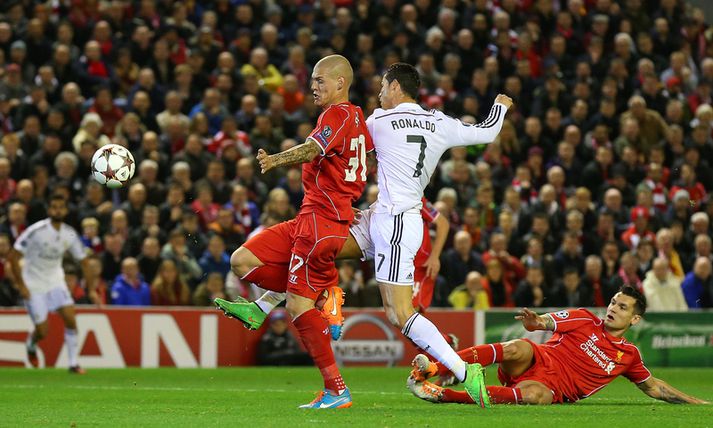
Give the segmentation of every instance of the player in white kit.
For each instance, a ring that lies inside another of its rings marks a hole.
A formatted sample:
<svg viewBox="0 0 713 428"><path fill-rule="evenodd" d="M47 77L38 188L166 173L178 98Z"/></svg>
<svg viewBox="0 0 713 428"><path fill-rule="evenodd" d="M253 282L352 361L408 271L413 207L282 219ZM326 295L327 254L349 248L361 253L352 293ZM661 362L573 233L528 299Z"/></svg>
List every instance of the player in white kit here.
<svg viewBox="0 0 713 428"><path fill-rule="evenodd" d="M24 301L35 328L28 336L26 343L29 363L37 367L37 356L36 349L37 343L47 335L48 329L47 317L50 311L55 311L62 317L65 327L65 342L68 352L70 373L84 374L84 370L78 366L78 344L74 302L67 287L62 262L65 252L69 251L75 260L80 261L85 278L92 278L87 273L90 261L86 258L86 251L75 229L63 222L68 212L67 202L62 196L56 195L51 198L47 212L49 217L33 224L24 231L17 239L10 257L10 264L17 287ZM88 284L90 300L98 302L94 283ZM20 258L25 259L20 268Z"/></svg>
<svg viewBox="0 0 713 428"><path fill-rule="evenodd" d="M374 247L375 278L379 284L385 311L390 321L420 348L428 352L451 370L464 385L474 401L479 402L480 388L476 379L482 376L482 368L478 364L467 365L448 344L435 326L425 317L414 310L412 303L412 289L414 282L414 258L422 241L423 225L420 213L423 193L443 153L452 147L492 143L499 133L507 111L512 104L512 100L503 94L497 96L486 120L476 125L468 125L437 110L426 111L416 103L420 86L419 74L412 65L397 62L388 68L382 79L382 86L379 96L382 108L376 109L367 120L367 126L374 142L378 164L378 180L379 194L371 221L370 232Z"/></svg>

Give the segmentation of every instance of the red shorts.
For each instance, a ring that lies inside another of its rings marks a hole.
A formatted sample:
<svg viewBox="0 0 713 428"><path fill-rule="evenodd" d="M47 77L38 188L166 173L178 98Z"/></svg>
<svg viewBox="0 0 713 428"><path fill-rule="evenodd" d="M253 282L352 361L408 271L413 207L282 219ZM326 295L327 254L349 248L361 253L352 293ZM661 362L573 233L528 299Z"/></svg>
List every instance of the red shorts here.
<svg viewBox="0 0 713 428"><path fill-rule="evenodd" d="M336 256L341 250L349 235L349 223L336 221L324 218L313 213L300 213L295 219L275 225L259 233L244 244L263 264L289 267L286 290L294 294L315 300L325 289L338 284L338 272L335 265Z"/></svg>
<svg viewBox="0 0 713 428"><path fill-rule="evenodd" d="M498 377L502 385L509 387L514 387L519 383L523 381L535 381L543 384L553 392L553 403L563 403L564 399L561 388L559 386L559 381L561 374L559 368L550 356L545 347L540 346L528 339L520 339L528 342L532 346L533 352L533 362L529 369L517 377L513 377L503 372L501 367L498 368Z"/></svg>
<svg viewBox="0 0 713 428"><path fill-rule="evenodd" d="M413 307L419 312L423 312L430 307L432 300L435 284L435 280L426 275L426 267L416 267L414 274L414 292L412 302Z"/></svg>

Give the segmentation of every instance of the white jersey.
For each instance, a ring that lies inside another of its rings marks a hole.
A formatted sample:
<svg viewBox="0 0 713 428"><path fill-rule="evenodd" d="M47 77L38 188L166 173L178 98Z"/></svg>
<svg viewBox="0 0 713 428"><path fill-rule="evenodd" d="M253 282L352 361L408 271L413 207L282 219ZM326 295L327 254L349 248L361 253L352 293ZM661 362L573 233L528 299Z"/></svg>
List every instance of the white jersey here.
<svg viewBox="0 0 713 428"><path fill-rule="evenodd" d="M437 110L426 111L414 103L403 103L390 110L376 109L367 120L367 126L374 142L378 164L378 184L379 192L376 211L396 215L412 209L420 209L423 193L444 152L452 147L491 143L499 133L507 110L505 106L499 103L494 104L487 119L477 125L468 125Z"/></svg>
<svg viewBox="0 0 713 428"><path fill-rule="evenodd" d="M22 277L31 294L47 292L55 288L66 287L62 262L65 252L69 251L77 261L84 259L86 255L86 250L74 228L66 224L62 223L59 231L52 226L50 219L46 219L35 223L25 230L16 240L14 248L25 256L22 268Z"/></svg>

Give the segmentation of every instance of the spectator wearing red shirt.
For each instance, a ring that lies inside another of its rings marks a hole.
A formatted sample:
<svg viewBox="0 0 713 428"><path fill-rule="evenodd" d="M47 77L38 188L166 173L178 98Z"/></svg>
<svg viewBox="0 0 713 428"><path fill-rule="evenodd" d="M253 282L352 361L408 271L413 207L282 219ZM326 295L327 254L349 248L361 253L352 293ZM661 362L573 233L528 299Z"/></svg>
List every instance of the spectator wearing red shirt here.
<svg viewBox="0 0 713 428"><path fill-rule="evenodd" d="M641 240L646 239L655 240L655 235L649 228L649 223L650 213L646 208L639 206L632 208L630 215L632 223L630 227L621 235L621 239L630 250L635 250Z"/></svg>

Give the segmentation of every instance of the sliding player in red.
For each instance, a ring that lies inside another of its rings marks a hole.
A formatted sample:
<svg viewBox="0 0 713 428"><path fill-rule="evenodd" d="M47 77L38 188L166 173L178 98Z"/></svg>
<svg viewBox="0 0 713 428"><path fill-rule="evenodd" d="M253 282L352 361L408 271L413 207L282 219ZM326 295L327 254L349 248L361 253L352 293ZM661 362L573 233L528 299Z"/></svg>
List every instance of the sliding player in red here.
<svg viewBox="0 0 713 428"><path fill-rule="evenodd" d="M646 298L632 287L624 286L611 300L603 320L585 309L574 309L539 315L524 307L516 317L528 331L543 330L553 331L554 335L547 343L539 345L527 339L519 339L503 343L480 345L462 351L458 354L466 361L484 366L499 363L498 376L503 386L485 386L482 373L479 380L480 392L472 400L468 393L440 387L426 380L431 377L447 373L447 369L439 363L430 362L422 353L413 360L414 369L406 384L414 395L427 401L443 403L475 403L482 407L489 407L493 404L547 404L573 402L586 398L600 390L618 376L624 376L650 397L671 403L709 404L704 401L681 392L653 376L643 363L640 350L622 337L630 327L640 322L646 309Z"/></svg>

